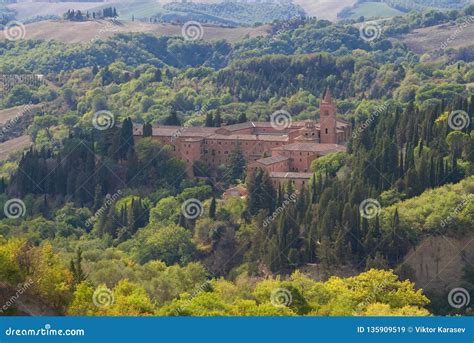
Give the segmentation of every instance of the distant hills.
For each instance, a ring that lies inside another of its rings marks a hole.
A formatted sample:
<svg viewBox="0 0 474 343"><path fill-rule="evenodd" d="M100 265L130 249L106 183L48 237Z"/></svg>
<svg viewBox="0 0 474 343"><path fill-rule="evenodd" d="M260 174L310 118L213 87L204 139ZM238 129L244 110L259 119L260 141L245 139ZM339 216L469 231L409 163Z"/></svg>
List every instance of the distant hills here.
<svg viewBox="0 0 474 343"><path fill-rule="evenodd" d="M412 11L417 11L422 12L432 10L459 10L473 2L472 0L375 0L371 1L365 0L358 0L338 13L338 19L358 19L362 17L366 19L386 17L390 17L403 14Z"/></svg>
<svg viewBox="0 0 474 343"><path fill-rule="evenodd" d="M36 19L42 19L49 16L61 16L68 10L80 10L84 12L98 11L102 8L112 6L118 9L120 19L153 22L184 22L193 20L203 23L212 23L217 25L232 26L253 25L257 23L270 23L276 20L284 20L296 17L306 16L304 9L290 0L282 0L255 2L229 1L199 1L187 2L162 0L162 1L143 0L133 1L129 0L125 1L112 0L105 2L82 1L54 3L48 2L24 2L4 5L4 9L8 9L15 12L16 19L29 22Z"/></svg>
<svg viewBox="0 0 474 343"><path fill-rule="evenodd" d="M5 0L0 0L0 24L15 19L26 23L60 18L68 10L97 11L103 8L112 6L118 9L119 19L147 22L183 23L187 21L197 21L204 24L212 24L222 26L248 26L259 24L271 23L275 20L285 20L297 17L307 16L334 21L345 19L364 20L376 18L391 17L412 11L445 10L458 10L470 3L474 3L474 0L336 0L269 0L255 1L197 0L193 1L151 0L140 0L78 1L64 2Z"/></svg>

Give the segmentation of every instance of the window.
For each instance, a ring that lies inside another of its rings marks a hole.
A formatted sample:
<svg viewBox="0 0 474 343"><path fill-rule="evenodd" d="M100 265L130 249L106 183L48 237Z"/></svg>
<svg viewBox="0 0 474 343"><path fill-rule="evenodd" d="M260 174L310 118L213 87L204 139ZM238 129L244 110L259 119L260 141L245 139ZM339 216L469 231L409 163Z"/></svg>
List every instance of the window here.
<svg viewBox="0 0 474 343"><path fill-rule="evenodd" d="M328 129L326 127L325 132L327 135L328 133Z"/></svg>

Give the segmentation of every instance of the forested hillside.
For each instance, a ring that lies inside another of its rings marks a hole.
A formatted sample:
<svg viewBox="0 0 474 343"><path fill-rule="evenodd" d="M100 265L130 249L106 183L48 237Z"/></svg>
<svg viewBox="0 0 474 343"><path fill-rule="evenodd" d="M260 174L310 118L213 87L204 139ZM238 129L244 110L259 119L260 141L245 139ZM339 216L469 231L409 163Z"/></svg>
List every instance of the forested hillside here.
<svg viewBox="0 0 474 343"><path fill-rule="evenodd" d="M22 74L44 74L44 82L28 84L18 81L0 101L1 108L28 107L28 120L15 119L0 128L7 139L12 131L32 137L33 146L0 162L0 258L0 291L28 282L27 293L55 313L63 315L336 315L397 315L470 314L470 309L449 307L446 289L435 289L439 297L413 283L417 276L404 261L424 237L439 236L462 240L474 231L473 195L474 191L474 121L473 60L461 51L442 51L436 61L416 54L394 39L399 33L448 22L455 26L472 13L473 7L453 12L412 13L383 23L383 36L368 40L357 25L302 18L275 22L268 37L246 38L235 44L224 41L187 40L182 37L158 37L148 34L122 34L85 44L24 40L0 42L0 72ZM340 117L354 126L345 152L326 155L312 163L313 176L307 188L296 189L292 184L276 187L261 169L246 176L246 163L239 148L230 153L231 164L219 166L213 178L200 160L193 166L200 178L187 177L184 162L173 156L174 145L164 145L150 138L153 125L212 127L255 120L268 122L276 111L285 110L293 121L319 118L320 100L325 89L332 89ZM472 291L474 280L467 253L461 286ZM224 197L224 191L237 185L247 189L247 197ZM133 139L134 125L143 129L143 138ZM188 215L186 207L191 199L195 215ZM20 313L13 305L6 314ZM474 245L467 243L465 250L472 253Z"/></svg>

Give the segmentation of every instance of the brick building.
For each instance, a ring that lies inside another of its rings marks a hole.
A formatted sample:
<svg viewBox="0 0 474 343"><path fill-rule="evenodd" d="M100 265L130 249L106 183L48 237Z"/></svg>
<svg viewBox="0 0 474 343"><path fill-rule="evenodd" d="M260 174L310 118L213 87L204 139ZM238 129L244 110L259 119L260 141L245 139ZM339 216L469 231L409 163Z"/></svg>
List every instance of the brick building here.
<svg viewBox="0 0 474 343"><path fill-rule="evenodd" d="M160 126L153 128L152 137L164 144L171 145L176 157L186 162L188 175L193 176L193 166L196 161L202 161L211 170L216 170L219 166L229 164L229 156L238 146L247 162L248 172L256 168L261 168L268 171L275 185L291 180L299 187L306 184L311 175L310 165L313 160L330 153L347 150L344 144L349 140L352 129L350 123L336 118L337 108L330 91L326 91L320 105L321 113L319 123L313 120L290 122L283 127L269 122L250 122L225 126L217 128L196 127ZM139 126L134 126L134 134L137 139L142 136L143 128Z"/></svg>

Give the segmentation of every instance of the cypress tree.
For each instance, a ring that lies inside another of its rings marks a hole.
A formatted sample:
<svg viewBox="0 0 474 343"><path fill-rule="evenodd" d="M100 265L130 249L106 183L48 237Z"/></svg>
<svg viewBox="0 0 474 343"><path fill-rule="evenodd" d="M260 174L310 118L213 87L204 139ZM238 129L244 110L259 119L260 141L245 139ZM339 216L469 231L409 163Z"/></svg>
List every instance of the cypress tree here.
<svg viewBox="0 0 474 343"><path fill-rule="evenodd" d="M142 133L143 131L143 137L151 137L153 133L153 128L151 124L151 123L148 122L143 125Z"/></svg>
<svg viewBox="0 0 474 343"><path fill-rule="evenodd" d="M212 113L208 112L207 114L206 112L206 116L205 125L207 127L214 127L214 122Z"/></svg>
<svg viewBox="0 0 474 343"><path fill-rule="evenodd" d="M216 199L213 195L210 205L209 210L209 217L213 219L217 218L216 217Z"/></svg>

